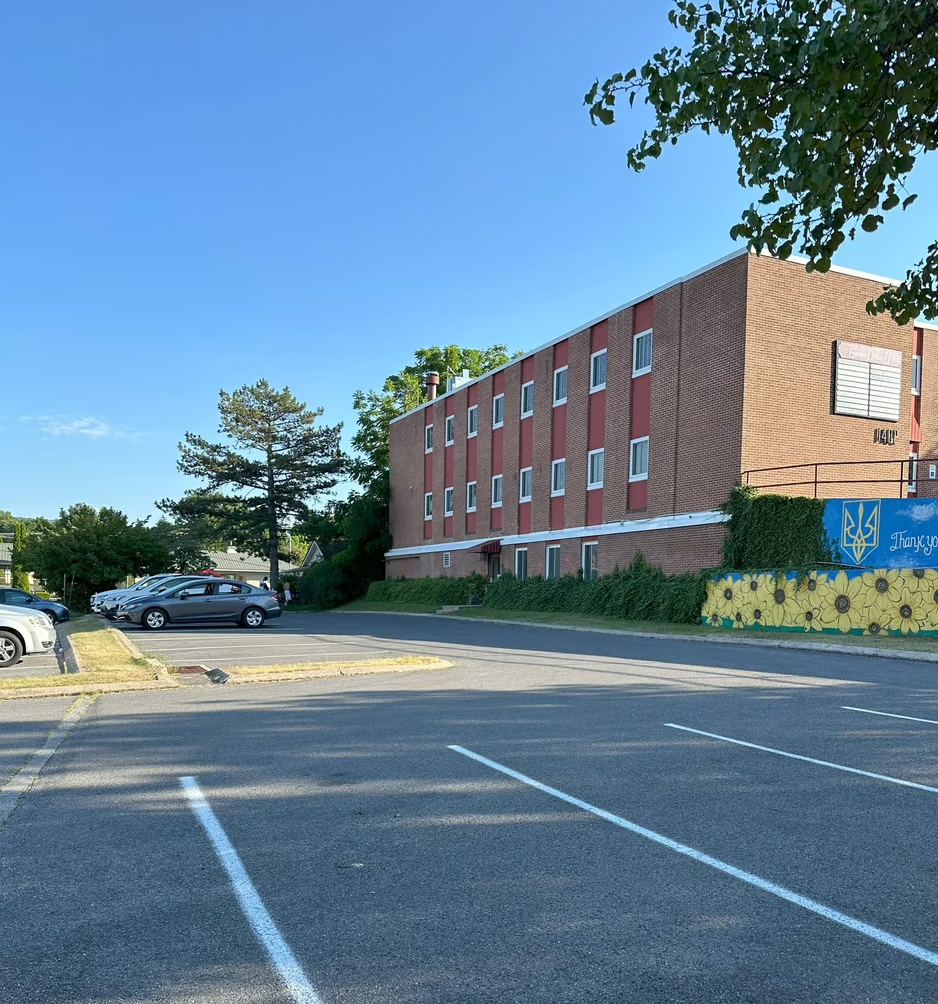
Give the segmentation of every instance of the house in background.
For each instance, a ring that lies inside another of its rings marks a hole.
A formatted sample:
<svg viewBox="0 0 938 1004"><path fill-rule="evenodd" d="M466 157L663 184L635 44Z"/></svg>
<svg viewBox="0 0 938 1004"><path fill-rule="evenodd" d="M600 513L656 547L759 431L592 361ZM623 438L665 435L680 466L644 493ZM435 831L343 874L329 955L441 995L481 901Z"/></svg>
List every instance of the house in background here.
<svg viewBox="0 0 938 1004"><path fill-rule="evenodd" d="M5 585L9 585L11 581L13 533L0 533L0 586Z"/></svg>
<svg viewBox="0 0 938 1004"><path fill-rule="evenodd" d="M270 565L267 559L243 552L239 552L232 546L223 551L206 551L211 568L223 576L259 586L261 579L270 575ZM279 565L281 580L291 574L299 576L304 568L281 560Z"/></svg>

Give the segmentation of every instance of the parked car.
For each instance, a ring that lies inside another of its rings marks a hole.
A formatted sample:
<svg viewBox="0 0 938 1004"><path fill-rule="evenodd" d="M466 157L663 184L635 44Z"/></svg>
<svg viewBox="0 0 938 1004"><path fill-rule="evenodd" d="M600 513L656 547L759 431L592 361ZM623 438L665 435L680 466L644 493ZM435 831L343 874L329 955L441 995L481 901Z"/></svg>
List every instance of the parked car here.
<svg viewBox="0 0 938 1004"><path fill-rule="evenodd" d="M161 594L171 588L188 581L200 581L207 578L200 573L192 573L188 574L173 574L147 586L140 590L133 590L123 591L101 601L99 605L99 612L108 619L114 620L120 608L125 601L142 595Z"/></svg>
<svg viewBox="0 0 938 1004"><path fill-rule="evenodd" d="M260 628L268 618L280 616L281 610L276 597L269 591L239 581L212 577L209 581L192 581L174 586L159 594L151 593L127 600L119 608L116 619L141 625L145 630L159 630L170 624L203 623L236 623L249 628Z"/></svg>
<svg viewBox="0 0 938 1004"><path fill-rule="evenodd" d="M56 637L55 629L49 617L39 610L28 610L15 606L0 605L0 668L6 668L19 662L23 656L50 651L54 648Z"/></svg>
<svg viewBox="0 0 938 1004"><path fill-rule="evenodd" d="M150 575L129 586L102 591L93 595L90 602L91 607L94 612L99 613L104 602L136 592L148 591L168 579L176 577L179 573L160 573L158 574Z"/></svg>
<svg viewBox="0 0 938 1004"><path fill-rule="evenodd" d="M53 624L68 620L70 616L70 610L65 605L49 599L45 599L23 590L6 587L0 587L0 605L7 605L21 607L28 607L30 611L40 610L51 619Z"/></svg>

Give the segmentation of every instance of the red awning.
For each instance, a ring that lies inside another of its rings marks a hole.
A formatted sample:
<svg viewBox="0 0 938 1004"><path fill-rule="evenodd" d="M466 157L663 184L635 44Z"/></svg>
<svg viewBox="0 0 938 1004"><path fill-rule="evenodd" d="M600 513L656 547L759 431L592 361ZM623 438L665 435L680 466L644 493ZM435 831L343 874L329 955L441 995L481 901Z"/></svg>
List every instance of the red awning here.
<svg viewBox="0 0 938 1004"><path fill-rule="evenodd" d="M472 547L470 551L475 553L492 554L498 554L501 550L501 538L486 541Z"/></svg>

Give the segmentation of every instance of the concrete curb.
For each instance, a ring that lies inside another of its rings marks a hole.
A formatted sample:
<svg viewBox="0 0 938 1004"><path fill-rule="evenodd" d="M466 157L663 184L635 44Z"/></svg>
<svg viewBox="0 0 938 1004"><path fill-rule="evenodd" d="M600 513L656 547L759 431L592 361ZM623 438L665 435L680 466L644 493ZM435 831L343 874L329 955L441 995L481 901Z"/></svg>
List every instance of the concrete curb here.
<svg viewBox="0 0 938 1004"><path fill-rule="evenodd" d="M85 668L75 648L72 643L67 629L63 627L60 630L57 626L57 633L62 650L65 665L67 674L73 674L82 672Z"/></svg>
<svg viewBox="0 0 938 1004"><path fill-rule="evenodd" d="M447 660L432 664L418 663L389 666L355 667L299 671L288 671L268 673L230 674L227 684L238 684L272 682L287 682L291 680L301 680L368 675L380 675L390 673L404 673L437 670L454 667L455 663Z"/></svg>
<svg viewBox="0 0 938 1004"><path fill-rule="evenodd" d="M428 617L452 621L456 619L470 622L508 625L651 639L794 650L864 656L927 663L938 663L938 653L919 652L907 650L887 649L832 643L817 643L771 638L750 638L657 632L629 631L631 630L491 618L455 618L451 615L384 611L357 611L334 611L351 616L358 614L378 614L402 617Z"/></svg>
<svg viewBox="0 0 938 1004"><path fill-rule="evenodd" d="M115 628L109 627L107 628L134 659L143 659L154 672L156 679L169 686L180 686L164 664L160 660L147 656L136 644L133 640L129 638L121 631Z"/></svg>
<svg viewBox="0 0 938 1004"><path fill-rule="evenodd" d="M179 685L174 682L167 683L154 680L123 683L103 684L67 685L52 687L35 687L0 690L0 701L9 699L72 696L79 696L85 694L98 694L148 690L179 689Z"/></svg>

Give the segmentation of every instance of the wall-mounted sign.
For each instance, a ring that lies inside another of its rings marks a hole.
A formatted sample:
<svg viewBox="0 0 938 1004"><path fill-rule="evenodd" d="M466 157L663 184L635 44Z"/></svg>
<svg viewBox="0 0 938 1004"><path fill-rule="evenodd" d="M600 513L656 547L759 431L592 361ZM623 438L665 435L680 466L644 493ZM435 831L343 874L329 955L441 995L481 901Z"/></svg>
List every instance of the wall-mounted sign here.
<svg viewBox="0 0 938 1004"><path fill-rule="evenodd" d="M938 568L938 500L892 498L888 499L828 499L825 506L824 525L831 541L836 540L835 554L839 554L839 560L849 565L877 568Z"/></svg>
<svg viewBox="0 0 938 1004"><path fill-rule="evenodd" d="M900 418L902 353L896 350L837 340L836 344L834 400L834 413L873 418L896 422Z"/></svg>
<svg viewBox="0 0 938 1004"><path fill-rule="evenodd" d="M896 444L897 439L897 430L888 428L876 428L873 432L873 442L891 446Z"/></svg>
<svg viewBox="0 0 938 1004"><path fill-rule="evenodd" d="M932 463L933 464L929 464L928 473L929 479L936 479L936 464Z"/></svg>

